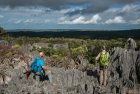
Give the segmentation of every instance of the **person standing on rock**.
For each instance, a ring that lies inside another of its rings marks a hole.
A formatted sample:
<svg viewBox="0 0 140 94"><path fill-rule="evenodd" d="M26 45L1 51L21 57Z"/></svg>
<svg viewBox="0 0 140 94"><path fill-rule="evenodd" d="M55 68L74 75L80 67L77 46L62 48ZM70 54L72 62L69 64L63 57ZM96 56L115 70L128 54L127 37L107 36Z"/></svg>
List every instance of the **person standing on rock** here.
<svg viewBox="0 0 140 94"><path fill-rule="evenodd" d="M109 53L107 51L105 46L102 46L101 51L97 56L96 58L97 59L95 60L100 62L99 67L100 65L100 76L99 74L100 78L99 76L100 85L102 85L106 86L107 82L107 70L109 62Z"/></svg>
<svg viewBox="0 0 140 94"><path fill-rule="evenodd" d="M34 74L34 78L37 79L38 76L39 78L39 80L43 81L45 78L47 74L48 77L50 82L52 83L52 78L51 71L48 70L44 63L43 59L42 59L44 55L43 51L42 53L41 51L39 54L34 60L30 67L31 69L30 68L31 72L35 73Z"/></svg>

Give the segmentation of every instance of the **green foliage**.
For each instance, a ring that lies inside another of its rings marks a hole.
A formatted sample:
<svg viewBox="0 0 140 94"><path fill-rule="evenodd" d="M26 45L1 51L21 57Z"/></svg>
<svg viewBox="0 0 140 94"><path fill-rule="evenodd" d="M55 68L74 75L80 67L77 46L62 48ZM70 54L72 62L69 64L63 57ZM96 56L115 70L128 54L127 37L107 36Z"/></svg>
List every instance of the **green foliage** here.
<svg viewBox="0 0 140 94"><path fill-rule="evenodd" d="M45 50L42 51L44 52L46 56L52 56L54 52L54 50L50 47L46 47L48 48L41 48Z"/></svg>
<svg viewBox="0 0 140 94"><path fill-rule="evenodd" d="M34 45L32 48L32 51L36 51L37 49Z"/></svg>
<svg viewBox="0 0 140 94"><path fill-rule="evenodd" d="M43 53L47 56L51 56L53 52L53 49L48 47L43 47L39 48L35 47L34 49L38 51L45 52Z"/></svg>
<svg viewBox="0 0 140 94"><path fill-rule="evenodd" d="M69 45L69 48L74 48L78 47L82 45L86 45L87 43L87 41L80 39L66 39L66 41Z"/></svg>
<svg viewBox="0 0 140 94"><path fill-rule="evenodd" d="M29 37L20 37L16 38L12 38L13 42L21 45L24 44L28 44L28 43L32 44L33 43L40 42L49 43L49 44L48 46L52 48L52 44L58 43L57 44L61 43L60 44L64 43L68 43L70 49L73 48L74 48L84 45L88 46L93 45L100 49L100 48L103 44L106 45L107 45L108 49L112 49L110 48L118 46L121 47L123 47L126 41L126 39L119 38L117 39L104 40L96 39L93 40L89 39L83 40L85 39L81 39L67 38L41 38L35 37L37 38ZM138 43L140 44L138 40L137 43Z"/></svg>
<svg viewBox="0 0 140 94"><path fill-rule="evenodd" d="M137 48L140 48L140 41L138 39L137 42Z"/></svg>
<svg viewBox="0 0 140 94"><path fill-rule="evenodd" d="M5 55L6 58L10 58L12 56L12 52L7 52Z"/></svg>
<svg viewBox="0 0 140 94"><path fill-rule="evenodd" d="M85 57L91 64L95 64L95 58L97 54L96 52L95 54L95 51L89 48L87 49L89 49L86 53ZM97 50L96 49L96 51L97 51Z"/></svg>
<svg viewBox="0 0 140 94"><path fill-rule="evenodd" d="M56 59L60 57L59 55L55 54L51 56L53 57L52 58Z"/></svg>
<svg viewBox="0 0 140 94"><path fill-rule="evenodd" d="M107 44L109 49L111 49L111 48L119 46L120 47L124 47L125 41L122 39L113 39L107 42Z"/></svg>
<svg viewBox="0 0 140 94"><path fill-rule="evenodd" d="M0 27L0 36L5 36L6 34L6 30L5 32L4 28Z"/></svg>
<svg viewBox="0 0 140 94"><path fill-rule="evenodd" d="M61 53L61 57L62 56L65 57L63 56L68 56L70 53L69 49L65 49L58 51Z"/></svg>
<svg viewBox="0 0 140 94"><path fill-rule="evenodd" d="M58 50L54 50L53 48L49 47L43 47L39 50L42 51L43 51L45 55L51 57L49 56L56 57L61 57L69 55L68 54L68 49ZM36 50L37 50L37 48L33 48Z"/></svg>
<svg viewBox="0 0 140 94"><path fill-rule="evenodd" d="M18 44L16 44L12 46L12 48L17 49L19 49L21 46Z"/></svg>
<svg viewBox="0 0 140 94"><path fill-rule="evenodd" d="M4 46L6 45L0 45L0 64L2 64L7 63L6 65L6 67L8 63L8 65L8 67L10 63L10 66L14 66L13 65L11 62L12 59L13 61L13 56L20 57L20 59L25 60L27 59L24 58L24 54L19 50L14 48L11 47L13 46L8 45ZM7 61L5 63L5 60L9 60Z"/></svg>
<svg viewBox="0 0 140 94"><path fill-rule="evenodd" d="M95 63L95 58L100 51L101 47L104 45L108 46L107 47L107 50L109 50L113 48L114 47L124 47L125 43L127 39L122 39L122 38L106 40L94 39L95 40L89 39L82 39L66 38L38 38L24 37L20 37L16 38L10 37L8 43L9 41L11 42L12 40L12 44L20 44L18 45L26 44L30 44L42 42L44 43L48 43L48 47L42 47L41 49L33 46L32 49L32 51L42 51L46 54L44 55L55 58L68 56L69 58L69 56L73 58L73 57L77 57L78 55L82 55L88 60L89 60L90 63L95 64L96 62ZM55 50L53 48L53 44L57 44L55 43L60 44L66 43L68 44L68 48L67 49ZM140 41L138 40L136 40L138 48L140 48ZM17 45L15 48L19 48ZM88 51L86 49L87 47Z"/></svg>
<svg viewBox="0 0 140 94"><path fill-rule="evenodd" d="M73 56L78 55L84 54L85 51L83 47L80 46L76 48L71 48L72 55L75 55Z"/></svg>
<svg viewBox="0 0 140 94"><path fill-rule="evenodd" d="M95 60L95 56L90 55L86 55L86 59L92 64L96 64Z"/></svg>

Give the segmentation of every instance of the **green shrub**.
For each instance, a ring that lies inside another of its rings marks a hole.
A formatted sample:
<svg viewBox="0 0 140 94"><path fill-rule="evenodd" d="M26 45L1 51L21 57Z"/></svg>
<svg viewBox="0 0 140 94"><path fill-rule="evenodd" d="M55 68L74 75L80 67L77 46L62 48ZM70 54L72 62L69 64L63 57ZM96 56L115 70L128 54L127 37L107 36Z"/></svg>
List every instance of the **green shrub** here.
<svg viewBox="0 0 140 94"><path fill-rule="evenodd" d="M73 55L75 56L80 55L85 53L85 52L84 48L80 46L80 47L75 48L71 48L72 54Z"/></svg>
<svg viewBox="0 0 140 94"><path fill-rule="evenodd" d="M6 30L5 32L4 28L0 27L0 36L5 36L6 34Z"/></svg>
<svg viewBox="0 0 140 94"><path fill-rule="evenodd" d="M12 52L7 52L5 55L6 58L10 58L12 56Z"/></svg>
<svg viewBox="0 0 140 94"><path fill-rule="evenodd" d="M19 49L21 46L18 44L16 44L12 46L12 48L17 49Z"/></svg>
<svg viewBox="0 0 140 94"><path fill-rule="evenodd" d="M46 56L50 56L53 55L54 51L52 48L48 47L43 47L42 46L41 51L43 51Z"/></svg>
<svg viewBox="0 0 140 94"><path fill-rule="evenodd" d="M95 59L96 57L95 56L87 55L86 58L91 64L96 64Z"/></svg>
<svg viewBox="0 0 140 94"><path fill-rule="evenodd" d="M53 57L55 59L61 57L58 55L53 55L50 57Z"/></svg>
<svg viewBox="0 0 140 94"><path fill-rule="evenodd" d="M32 48L32 51L36 51L37 49L34 45Z"/></svg>

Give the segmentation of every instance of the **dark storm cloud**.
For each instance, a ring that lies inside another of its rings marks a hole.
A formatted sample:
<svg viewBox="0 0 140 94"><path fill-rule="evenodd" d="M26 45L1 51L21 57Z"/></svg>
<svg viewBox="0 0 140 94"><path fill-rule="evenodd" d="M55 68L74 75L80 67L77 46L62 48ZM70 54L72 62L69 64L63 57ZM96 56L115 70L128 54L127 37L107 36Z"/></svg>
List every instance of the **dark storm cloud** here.
<svg viewBox="0 0 140 94"><path fill-rule="evenodd" d="M58 9L63 8L64 8L64 6L72 4L76 4L76 5L81 3L81 4L86 2L86 0L0 0L0 5L3 6L17 7L18 6L41 6L48 7L54 9L60 8Z"/></svg>
<svg viewBox="0 0 140 94"><path fill-rule="evenodd" d="M139 0L0 0L0 6L11 6L9 7L13 8L21 6L26 6L24 7L28 6L26 7L31 6L35 6L33 7L40 6L47 7L54 10L58 10L68 8L68 6L76 6L80 5L81 6L86 4L89 5L85 7L81 10L77 10L67 13L69 15L73 15L79 13L83 14L85 13L89 14L90 13L94 13L101 12L107 9L114 4L119 3L126 4L136 2L136 1L139 2Z"/></svg>
<svg viewBox="0 0 140 94"><path fill-rule="evenodd" d="M81 9L78 10L77 8L77 10L66 13L66 15L73 16L71 15L80 14L89 14L98 13L103 11L109 8L109 6L105 6L99 7L94 5L94 6L91 5L85 8Z"/></svg>
<svg viewBox="0 0 140 94"><path fill-rule="evenodd" d="M132 17L131 13L132 15L132 12L138 14L136 13L140 13L140 6L136 5L138 6L134 5L136 6L128 5L130 6L125 6L122 10L117 12L117 16L122 16L129 15L130 16L131 15L130 19ZM133 15L137 16L134 14L133 14Z"/></svg>
<svg viewBox="0 0 140 94"><path fill-rule="evenodd" d="M135 11L140 12L140 8Z"/></svg>

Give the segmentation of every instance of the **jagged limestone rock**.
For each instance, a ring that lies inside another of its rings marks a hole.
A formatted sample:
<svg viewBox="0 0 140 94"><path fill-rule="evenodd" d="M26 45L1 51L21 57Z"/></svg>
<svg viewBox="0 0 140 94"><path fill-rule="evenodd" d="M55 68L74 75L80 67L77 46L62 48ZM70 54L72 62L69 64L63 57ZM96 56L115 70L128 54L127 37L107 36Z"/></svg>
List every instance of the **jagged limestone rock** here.
<svg viewBox="0 0 140 94"><path fill-rule="evenodd" d="M108 71L108 77L107 81L108 83L106 87L103 87L99 85L98 77L99 75L96 67L93 67L93 69L81 71L82 70L73 69L57 68L55 67L51 68L53 78L53 82L57 84L54 86L47 81L40 82L33 79L33 75L32 73L27 81L25 74L20 78L19 79L19 74L23 72L22 68L18 67L15 67L15 69L11 69L6 72L11 78L11 81L6 85L4 84L0 85L0 94L49 94L139 94L140 90L140 84L139 86L140 80L140 51L135 51L135 45L132 45L128 49L127 47L123 48L117 47L113 48L111 52L110 53L110 61ZM132 44L134 43L135 44L135 41L133 40Z"/></svg>
<svg viewBox="0 0 140 94"><path fill-rule="evenodd" d="M137 47L135 40L131 38L129 38L126 43L125 46L125 48L129 50L130 49L131 49L135 50Z"/></svg>

